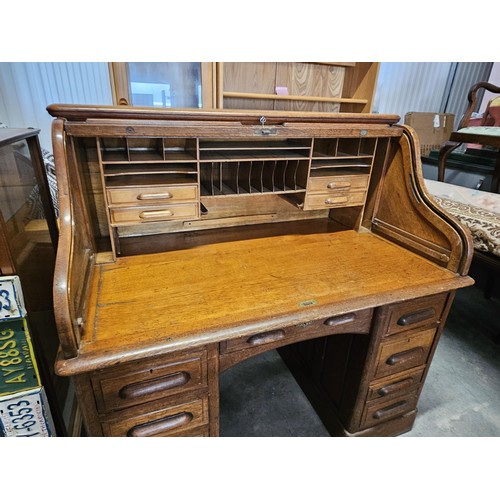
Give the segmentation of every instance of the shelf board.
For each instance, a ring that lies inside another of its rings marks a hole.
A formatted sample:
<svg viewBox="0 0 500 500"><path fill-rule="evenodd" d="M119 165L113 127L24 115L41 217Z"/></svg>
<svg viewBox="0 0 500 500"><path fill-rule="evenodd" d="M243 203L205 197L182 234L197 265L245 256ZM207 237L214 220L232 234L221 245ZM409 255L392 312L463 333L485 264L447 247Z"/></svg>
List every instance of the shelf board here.
<svg viewBox="0 0 500 500"><path fill-rule="evenodd" d="M368 104L368 99L345 98L337 97L306 96L288 95L266 94L239 92L223 92L223 97L231 98L252 99L268 99L273 100L296 101L324 102L337 103L362 104Z"/></svg>

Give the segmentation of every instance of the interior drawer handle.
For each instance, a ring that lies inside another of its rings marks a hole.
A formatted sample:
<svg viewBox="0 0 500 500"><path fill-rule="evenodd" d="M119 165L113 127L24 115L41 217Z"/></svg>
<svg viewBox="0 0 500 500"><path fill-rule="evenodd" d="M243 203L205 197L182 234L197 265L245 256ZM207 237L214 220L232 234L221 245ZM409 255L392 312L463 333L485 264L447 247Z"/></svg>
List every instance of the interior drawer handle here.
<svg viewBox="0 0 500 500"><path fill-rule="evenodd" d="M400 381L387 385L381 388L377 391L377 395L384 396L395 393L395 392L406 389L410 387L414 384L414 378L410 377Z"/></svg>
<svg viewBox="0 0 500 500"><path fill-rule="evenodd" d="M193 420L193 414L189 412L184 412L177 414L153 421L135 426L130 429L127 434L128 437L147 437L171 430L181 426L186 425Z"/></svg>
<svg viewBox="0 0 500 500"><path fill-rule="evenodd" d="M357 316L353 313L343 315L339 316L331 317L325 320L324 324L328 326L335 326L344 324L352 322L355 318Z"/></svg>
<svg viewBox="0 0 500 500"><path fill-rule="evenodd" d="M351 187L351 183L346 181L332 181L327 184L327 188L330 189L348 189Z"/></svg>
<svg viewBox="0 0 500 500"><path fill-rule="evenodd" d="M169 217L174 215L174 211L166 209L164 210L144 211L139 214L139 217L143 219L154 218L165 216Z"/></svg>
<svg viewBox="0 0 500 500"><path fill-rule="evenodd" d="M127 385L121 388L119 392L119 397L123 399L130 399L144 397L155 393L180 387L188 383L191 378L190 373L183 371L181 371L154 379Z"/></svg>
<svg viewBox="0 0 500 500"><path fill-rule="evenodd" d="M348 201L348 197L344 196L346 197L339 197L331 198L327 198L324 203L328 205L334 205L344 203Z"/></svg>
<svg viewBox="0 0 500 500"><path fill-rule="evenodd" d="M159 193L142 193L137 196L138 201L139 200L150 200L165 199L169 199L173 197L172 193L168 192L161 192Z"/></svg>
<svg viewBox="0 0 500 500"><path fill-rule="evenodd" d="M435 314L434 308L431 308L419 311L402 316L398 319L397 324L401 326L406 326L418 323L427 320L434 318Z"/></svg>
<svg viewBox="0 0 500 500"><path fill-rule="evenodd" d="M405 399L385 408L381 409L377 411L373 414L373 418L377 420L390 417L395 415L399 413L402 409L404 407L408 405L408 403Z"/></svg>
<svg viewBox="0 0 500 500"><path fill-rule="evenodd" d="M424 351L422 347L417 347L412 349L391 355L386 361L386 364L392 366L405 362L408 362L416 360L421 357Z"/></svg>
<svg viewBox="0 0 500 500"><path fill-rule="evenodd" d="M266 343L280 340L284 338L285 334L284 330L276 330L268 332L260 333L252 336L248 338L246 342L251 345L261 345Z"/></svg>

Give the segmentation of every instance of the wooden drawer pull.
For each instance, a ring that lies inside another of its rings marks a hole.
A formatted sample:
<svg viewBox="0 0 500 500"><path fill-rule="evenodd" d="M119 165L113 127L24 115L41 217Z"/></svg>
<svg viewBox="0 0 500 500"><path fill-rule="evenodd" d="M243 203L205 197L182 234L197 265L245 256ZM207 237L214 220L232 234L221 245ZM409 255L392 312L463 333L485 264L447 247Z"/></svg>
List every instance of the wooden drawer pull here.
<svg viewBox="0 0 500 500"><path fill-rule="evenodd" d="M355 317L357 316L353 313L349 313L351 314L347 314L339 316L329 318L325 320L324 324L330 326L335 326L345 324L354 321Z"/></svg>
<svg viewBox="0 0 500 500"><path fill-rule="evenodd" d="M143 397L155 393L183 386L188 383L191 377L188 372L183 371L171 374L155 379L137 383L130 384L123 387L119 392L119 397L123 399L130 399Z"/></svg>
<svg viewBox="0 0 500 500"><path fill-rule="evenodd" d="M373 414L373 418L377 420L390 417L395 415L399 413L403 407L407 406L407 401L403 400L385 408L381 409L377 411Z"/></svg>
<svg viewBox="0 0 500 500"><path fill-rule="evenodd" d="M336 197L334 198L327 198L324 203L328 205L333 205L342 203L346 203L348 201L348 197Z"/></svg>
<svg viewBox="0 0 500 500"><path fill-rule="evenodd" d="M422 347L417 347L412 349L391 355L386 361L386 364L393 366L405 362L413 361L420 357L424 351Z"/></svg>
<svg viewBox="0 0 500 500"><path fill-rule="evenodd" d="M426 320L431 319L435 316L435 312L434 308L431 308L419 311L402 316L398 319L397 324L401 326L408 326L414 324L419 323Z"/></svg>
<svg viewBox="0 0 500 500"><path fill-rule="evenodd" d="M139 217L143 219L154 218L165 216L169 217L174 215L174 211L170 210L167 209L165 210L146 211L139 213Z"/></svg>
<svg viewBox="0 0 500 500"><path fill-rule="evenodd" d="M132 437L147 437L171 430L181 426L186 425L193 420L193 414L189 412L183 412L178 414L143 424L135 426L128 431L127 436Z"/></svg>
<svg viewBox="0 0 500 500"><path fill-rule="evenodd" d="M268 332L260 333L252 336L247 339L247 343L251 345L261 345L266 343L280 340L284 338L285 334L284 330L276 330Z"/></svg>
<svg viewBox="0 0 500 500"><path fill-rule="evenodd" d="M412 386L414 382L413 378L410 377L405 379L385 386L379 389L377 392L380 396L385 396L403 390Z"/></svg>
<svg viewBox="0 0 500 500"><path fill-rule="evenodd" d="M137 196L138 201L139 200L150 200L169 199L173 197L173 195L169 192L164 192L162 193L142 193Z"/></svg>
<svg viewBox="0 0 500 500"><path fill-rule="evenodd" d="M351 187L351 183L346 181L332 181L327 184L327 188L330 189L348 189Z"/></svg>

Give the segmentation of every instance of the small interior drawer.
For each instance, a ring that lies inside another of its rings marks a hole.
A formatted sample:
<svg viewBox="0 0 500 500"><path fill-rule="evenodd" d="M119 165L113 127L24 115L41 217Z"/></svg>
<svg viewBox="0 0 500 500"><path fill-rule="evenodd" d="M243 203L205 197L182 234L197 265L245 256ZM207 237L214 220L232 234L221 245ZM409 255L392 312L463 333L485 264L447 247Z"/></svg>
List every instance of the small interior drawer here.
<svg viewBox="0 0 500 500"><path fill-rule="evenodd" d="M204 430L199 427L208 424L209 419L208 412L208 398L201 398L173 406L163 405L158 402L134 408L134 412L127 410L113 414L112 418L107 419L102 422L103 436L120 437L156 437L182 435L197 435Z"/></svg>
<svg viewBox="0 0 500 500"><path fill-rule="evenodd" d="M130 207L118 209L114 208L110 209L110 218L112 224L130 224L183 219L197 218L198 214L198 203L187 203L183 204L168 204L137 207Z"/></svg>
<svg viewBox="0 0 500 500"><path fill-rule="evenodd" d="M372 309L367 309L346 314L332 316L324 319L301 323L293 326L255 334L227 341L221 343L220 354L230 353L248 349L257 349L264 346L269 346L273 348L288 344L288 343L341 333L369 333L373 311Z"/></svg>
<svg viewBox="0 0 500 500"><path fill-rule="evenodd" d="M447 297L446 293L442 294L429 296L388 306L389 316L389 322L386 335L392 335L415 328L419 328L437 325L441 317Z"/></svg>
<svg viewBox="0 0 500 500"><path fill-rule="evenodd" d="M380 377L389 375L422 365L426 363L436 330L436 328L422 331L412 335L406 336L395 341L382 343L379 349L377 360L375 376Z"/></svg>
<svg viewBox="0 0 500 500"><path fill-rule="evenodd" d="M307 194L305 198L304 207L305 210L316 209L320 209L340 207L354 206L363 204L365 199L366 193L365 191L354 192L350 191L343 192L333 191L332 193L318 194Z"/></svg>
<svg viewBox="0 0 500 500"><path fill-rule="evenodd" d="M170 357L144 362L137 362L129 363L119 368L113 368L94 373L91 377L91 382L93 386L97 407L100 412L107 412L132 406L207 386L207 379L206 358L202 352L187 356L183 356L173 362Z"/></svg>
<svg viewBox="0 0 500 500"><path fill-rule="evenodd" d="M368 185L369 177L367 174L360 174L358 175L342 175L310 177L308 187L308 192L313 191L317 193L330 193L335 191L342 192L353 190L366 190Z"/></svg>
<svg viewBox="0 0 500 500"><path fill-rule="evenodd" d="M422 379L424 368L418 367L418 368L399 373L395 376L387 377L382 380L378 380L370 384L368 392L367 400L374 400L391 399L394 397L413 392L417 390Z"/></svg>
<svg viewBox="0 0 500 500"><path fill-rule="evenodd" d="M180 201L196 201L197 197L197 185L192 185L180 186L170 185L148 186L125 188L108 188L107 191L108 202L110 205L129 204L141 205L146 204L168 203Z"/></svg>
<svg viewBox="0 0 500 500"><path fill-rule="evenodd" d="M391 419L402 415L415 409L417 402L417 394L415 391L414 393L406 394L388 401L387 400L381 401L376 400L370 403L367 403L364 410L361 425L363 427L370 427Z"/></svg>

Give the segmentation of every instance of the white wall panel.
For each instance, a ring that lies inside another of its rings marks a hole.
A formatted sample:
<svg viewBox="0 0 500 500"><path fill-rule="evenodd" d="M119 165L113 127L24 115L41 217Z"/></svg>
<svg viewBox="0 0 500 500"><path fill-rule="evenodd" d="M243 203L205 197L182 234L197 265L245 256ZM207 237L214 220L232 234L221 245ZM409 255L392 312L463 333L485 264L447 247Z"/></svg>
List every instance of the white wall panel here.
<svg viewBox="0 0 500 500"><path fill-rule="evenodd" d="M52 152L51 135L51 127L52 117L47 113L46 108L49 104L57 103L78 104L99 104L112 105L111 87L107 62L1 62L0 67L0 122L4 122L10 127L17 127L22 128L31 127L40 129L40 143L46 149Z"/></svg>
<svg viewBox="0 0 500 500"><path fill-rule="evenodd" d="M448 62L413 62L407 63L389 62L380 64L379 76L374 105L374 112L396 114L401 117L401 123L404 123L404 115L408 112L439 112L443 99L443 95L447 87L448 78L452 64Z"/></svg>

